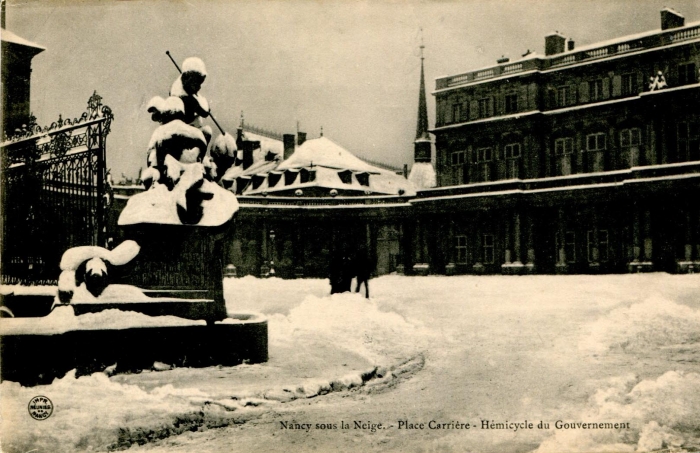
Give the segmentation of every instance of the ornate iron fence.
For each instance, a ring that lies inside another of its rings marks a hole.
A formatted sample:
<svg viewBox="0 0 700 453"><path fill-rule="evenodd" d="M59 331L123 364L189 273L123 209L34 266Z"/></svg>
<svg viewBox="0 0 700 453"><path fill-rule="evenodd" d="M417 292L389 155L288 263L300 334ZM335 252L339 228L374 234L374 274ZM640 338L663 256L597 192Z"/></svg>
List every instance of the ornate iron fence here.
<svg viewBox="0 0 700 453"><path fill-rule="evenodd" d="M67 248L79 245L105 245L105 211L111 200L111 190L107 182L105 143L113 118L112 109L102 104L102 98L95 92L88 101L86 112L76 119L60 119L43 129L33 119L13 136L6 138L0 146L2 171L2 283L47 284L57 281L59 258Z"/></svg>

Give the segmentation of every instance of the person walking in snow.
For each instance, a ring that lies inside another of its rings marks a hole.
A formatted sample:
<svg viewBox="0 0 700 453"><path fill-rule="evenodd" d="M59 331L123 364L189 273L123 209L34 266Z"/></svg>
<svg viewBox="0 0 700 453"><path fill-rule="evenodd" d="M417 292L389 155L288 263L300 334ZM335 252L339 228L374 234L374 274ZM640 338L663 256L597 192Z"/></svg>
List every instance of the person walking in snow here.
<svg viewBox="0 0 700 453"><path fill-rule="evenodd" d="M353 268L351 260L348 254L343 251L336 251L331 258L329 276L331 287L331 294L346 292L350 292L351 290L353 274Z"/></svg>
<svg viewBox="0 0 700 453"><path fill-rule="evenodd" d="M368 284L371 272L371 267L367 249L362 246L357 252L353 261L354 273L357 280L355 292L360 292L361 285L364 284L365 288L365 297L369 299L369 288Z"/></svg>

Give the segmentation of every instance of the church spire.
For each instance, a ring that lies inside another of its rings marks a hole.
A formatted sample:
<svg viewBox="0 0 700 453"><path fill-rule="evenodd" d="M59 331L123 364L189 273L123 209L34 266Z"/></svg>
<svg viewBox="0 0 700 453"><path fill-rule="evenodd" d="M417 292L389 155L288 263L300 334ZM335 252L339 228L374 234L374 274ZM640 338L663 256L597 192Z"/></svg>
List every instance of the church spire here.
<svg viewBox="0 0 700 453"><path fill-rule="evenodd" d="M416 140L423 139L429 139L428 130L428 116L425 89L424 64L424 57L423 52L425 47L423 43L422 28L421 30L421 35L420 56L421 62L420 85L419 92L418 117L416 135Z"/></svg>

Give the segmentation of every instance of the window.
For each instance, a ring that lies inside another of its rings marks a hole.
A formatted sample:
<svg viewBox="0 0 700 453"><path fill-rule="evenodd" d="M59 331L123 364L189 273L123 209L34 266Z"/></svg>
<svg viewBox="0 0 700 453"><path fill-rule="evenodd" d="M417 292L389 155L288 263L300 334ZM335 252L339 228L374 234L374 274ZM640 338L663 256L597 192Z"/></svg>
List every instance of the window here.
<svg viewBox="0 0 700 453"><path fill-rule="evenodd" d="M677 125L677 137L678 157L679 161L700 160L700 121L690 121L688 122L679 122Z"/></svg>
<svg viewBox="0 0 700 453"><path fill-rule="evenodd" d="M509 144L505 146L504 151L504 155L506 159L512 159L519 158L521 155L521 148L519 143L512 143L514 144Z"/></svg>
<svg viewBox="0 0 700 453"><path fill-rule="evenodd" d="M454 166L463 165L465 162L465 152L463 151L456 151L451 153L451 164Z"/></svg>
<svg viewBox="0 0 700 453"><path fill-rule="evenodd" d="M589 97L591 101L603 100L603 82L602 78L597 80L591 81L589 83Z"/></svg>
<svg viewBox="0 0 700 453"><path fill-rule="evenodd" d="M453 107L453 114L452 118L453 122L459 122L461 121L462 113L461 104L454 104Z"/></svg>
<svg viewBox="0 0 700 453"><path fill-rule="evenodd" d="M601 151L606 149L606 137L605 133L596 133L587 135L587 151Z"/></svg>
<svg viewBox="0 0 700 453"><path fill-rule="evenodd" d="M494 250L494 235L490 234L483 234L483 258L484 264L493 264L495 255Z"/></svg>
<svg viewBox="0 0 700 453"><path fill-rule="evenodd" d="M573 153L573 138L569 137L564 138L559 138L555 140L555 155L560 155L569 154Z"/></svg>
<svg viewBox="0 0 700 453"><path fill-rule="evenodd" d="M634 95L638 94L637 83L637 78L636 74L632 73L633 74L626 74L622 75L621 80L621 92L622 96Z"/></svg>
<svg viewBox="0 0 700 453"><path fill-rule="evenodd" d="M518 110L518 98L517 94L509 94L505 96L505 113L507 114L512 113L516 113Z"/></svg>
<svg viewBox="0 0 700 453"><path fill-rule="evenodd" d="M476 176L475 174L476 181L486 182L492 180L492 166L493 152L491 146L486 148L477 148L475 157L476 171Z"/></svg>
<svg viewBox="0 0 700 453"><path fill-rule="evenodd" d="M504 146L504 156L506 160L506 178L509 179L519 178L520 168L521 146L519 143L514 143Z"/></svg>
<svg viewBox="0 0 700 453"><path fill-rule="evenodd" d="M697 83L697 76L696 67L695 63L689 63L687 64L682 64L678 66L678 84L683 85Z"/></svg>
<svg viewBox="0 0 700 453"><path fill-rule="evenodd" d="M575 244L575 233L571 231L567 231L565 234L565 251L566 259L567 263L576 263Z"/></svg>
<svg viewBox="0 0 700 453"><path fill-rule="evenodd" d="M565 107L571 103L571 99L570 88L567 86L562 86L557 89L557 107Z"/></svg>
<svg viewBox="0 0 700 453"><path fill-rule="evenodd" d="M629 129L625 129L620 132L620 146L624 148L628 147L639 146L641 143L641 130L638 128L633 128Z"/></svg>
<svg viewBox="0 0 700 453"><path fill-rule="evenodd" d="M609 238L607 230L598 230L598 262L607 262L609 258ZM595 245L594 240L594 231L590 229L587 233L587 248L588 262L596 262L595 258L593 255L593 250Z"/></svg>
<svg viewBox="0 0 700 453"><path fill-rule="evenodd" d="M455 250L456 254L455 259L456 263L461 264L466 264L468 261L467 236L461 235L455 236Z"/></svg>
<svg viewBox="0 0 700 453"><path fill-rule="evenodd" d="M628 129L623 129L620 133L620 137L621 157L626 161L626 165L631 168L640 165L640 151L639 147L641 143L641 130L638 128L632 128Z"/></svg>
<svg viewBox="0 0 700 453"><path fill-rule="evenodd" d="M492 116L492 105L491 107L492 102L491 98L483 98L478 101L478 110L480 118L484 118Z"/></svg>
<svg viewBox="0 0 700 453"><path fill-rule="evenodd" d="M476 156L476 162L488 162L492 161L492 148L488 147L489 148L481 148L477 149Z"/></svg>

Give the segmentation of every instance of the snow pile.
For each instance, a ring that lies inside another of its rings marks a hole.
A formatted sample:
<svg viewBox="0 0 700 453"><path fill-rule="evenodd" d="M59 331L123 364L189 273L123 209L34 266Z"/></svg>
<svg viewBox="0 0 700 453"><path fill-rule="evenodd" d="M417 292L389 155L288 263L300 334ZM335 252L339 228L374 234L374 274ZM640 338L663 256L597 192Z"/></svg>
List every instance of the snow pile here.
<svg viewBox="0 0 700 453"><path fill-rule="evenodd" d="M266 314L289 314L290 309L301 304L310 295L322 298L330 293L330 285L328 279L294 279L288 280L277 278L260 279L249 275L241 278L224 278L224 295L228 313L245 313L258 312Z"/></svg>
<svg viewBox="0 0 700 453"><path fill-rule="evenodd" d="M3 404L0 410L2 415L3 451L45 451L62 452L107 450L120 438L128 434L129 427L137 427L141 430L149 429L156 432L169 429L173 430L194 412L200 412L194 405L205 395L197 389L176 389L169 385L158 387L148 392L136 386L116 383L101 373L75 379L75 372L71 372L62 379L54 381L51 385L26 388L14 382L5 381L0 386ZM44 395L52 401L54 408L52 416L40 422L30 418L26 404L36 395Z"/></svg>
<svg viewBox="0 0 700 453"><path fill-rule="evenodd" d="M639 380L631 375L620 378L611 379L607 388L598 391L590 398L588 410L578 417L581 421L596 422L629 422L630 429L566 430L556 430L555 435L544 441L536 451L538 453L549 452L632 451L643 452L667 448L678 451L679 447L694 452L700 445L697 434L700 429L700 374L669 371L654 380Z"/></svg>
<svg viewBox="0 0 700 453"><path fill-rule="evenodd" d="M612 349L621 349L625 351L643 352L648 349L683 344L700 343L700 310L676 303L668 299L659 296L655 296L630 306L617 308L613 310L606 316L598 320L591 325L591 336L580 341L580 349L602 352Z"/></svg>
<svg viewBox="0 0 700 453"><path fill-rule="evenodd" d="M270 342L273 347L279 344L305 344L311 341L315 344L326 342L355 353L377 364L387 364L413 356L427 346L417 339L429 337L422 326L408 320L396 313L381 311L375 302L367 299L356 293L343 293L324 297L309 296L298 306L290 310L288 317L280 314L270 316L268 320Z"/></svg>
<svg viewBox="0 0 700 453"><path fill-rule="evenodd" d="M205 321L188 320L174 316L160 316L154 317L139 313L114 309L105 310L98 313L91 313L75 316L72 306L57 306L48 316L37 318L8 318L0 320L0 326L4 335L13 335L30 333L47 335L63 333L68 331L77 330L124 329L135 327L180 326L205 325Z"/></svg>

